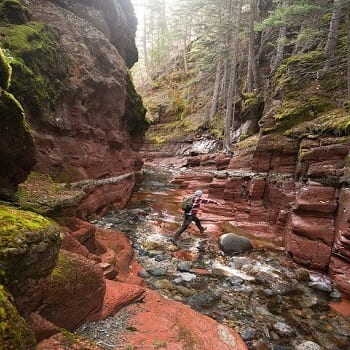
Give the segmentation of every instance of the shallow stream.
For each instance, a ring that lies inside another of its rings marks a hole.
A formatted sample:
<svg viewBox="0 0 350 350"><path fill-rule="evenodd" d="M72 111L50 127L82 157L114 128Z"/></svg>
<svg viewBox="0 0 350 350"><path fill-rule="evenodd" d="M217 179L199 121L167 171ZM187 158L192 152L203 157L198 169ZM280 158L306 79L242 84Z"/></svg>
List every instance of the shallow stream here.
<svg viewBox="0 0 350 350"><path fill-rule="evenodd" d="M150 288L155 289L168 298L183 302L199 312L235 329L245 341L249 349L271 349L275 350L306 349L350 350L350 319L335 313L329 306L330 301L336 302L341 296L326 276L306 269L293 263L281 250L270 250L264 249L254 250L250 253L233 256L226 256L218 249L217 242L202 236L185 233L180 245L176 247L170 241L171 235L181 223L181 218L175 198L179 190L171 183L175 173L165 169L146 168L144 179L133 195L127 209L113 211L93 224L99 227L112 228L127 234L132 242L137 259L143 267L142 275ZM79 332L92 338L107 349L114 349L117 344L111 335L106 345L106 331L112 322L125 322L125 315L123 311L107 321L82 326Z"/></svg>

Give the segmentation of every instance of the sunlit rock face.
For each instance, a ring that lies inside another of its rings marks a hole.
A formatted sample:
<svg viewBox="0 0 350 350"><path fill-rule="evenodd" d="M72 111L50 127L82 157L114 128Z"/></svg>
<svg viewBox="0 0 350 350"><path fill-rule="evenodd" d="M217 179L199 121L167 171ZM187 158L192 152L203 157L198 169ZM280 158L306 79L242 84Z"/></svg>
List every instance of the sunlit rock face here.
<svg viewBox="0 0 350 350"><path fill-rule="evenodd" d="M33 96L35 92L23 91L20 99L32 128L35 141L37 162L35 170L50 175L56 182L73 182L85 179L100 179L118 176L139 170L142 165L142 161L137 153L138 146L142 141L145 128L144 116L145 112L140 96L135 91L127 68L132 66L138 58L134 40L136 21L131 3L127 1L31 1L26 3L32 20L26 24L43 23L48 26L40 27L37 31L46 48L40 56L33 46L23 59L27 67L33 70L44 83L37 90L39 96ZM134 177L125 179L117 188L100 186L97 195L94 189L89 191L82 213L88 215L111 204L124 205L128 198L135 182ZM12 90L20 90L20 72L14 72L15 82Z"/></svg>

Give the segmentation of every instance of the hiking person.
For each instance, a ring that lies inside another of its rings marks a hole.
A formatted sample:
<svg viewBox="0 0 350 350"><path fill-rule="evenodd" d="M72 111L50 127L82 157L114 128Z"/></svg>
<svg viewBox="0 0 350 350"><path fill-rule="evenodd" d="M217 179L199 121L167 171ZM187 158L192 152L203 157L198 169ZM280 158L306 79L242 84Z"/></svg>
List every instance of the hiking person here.
<svg viewBox="0 0 350 350"><path fill-rule="evenodd" d="M200 231L202 233L207 229L202 226L200 219L197 216L201 204L209 204L207 203L220 204L214 200L201 198L203 193L199 190L196 190L193 196L184 198L183 203L184 217L183 222L180 228L176 232L172 240L175 243L180 236L188 227L193 220Z"/></svg>

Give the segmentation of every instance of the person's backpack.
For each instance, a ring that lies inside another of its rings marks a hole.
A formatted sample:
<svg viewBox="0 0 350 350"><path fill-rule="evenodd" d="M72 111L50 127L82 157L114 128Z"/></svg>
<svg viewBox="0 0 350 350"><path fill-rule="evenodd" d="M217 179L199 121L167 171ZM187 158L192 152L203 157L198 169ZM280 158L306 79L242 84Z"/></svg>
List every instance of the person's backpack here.
<svg viewBox="0 0 350 350"><path fill-rule="evenodd" d="M189 212L192 208L194 200L194 197L192 196L185 196L183 199L182 205L182 209L186 212Z"/></svg>

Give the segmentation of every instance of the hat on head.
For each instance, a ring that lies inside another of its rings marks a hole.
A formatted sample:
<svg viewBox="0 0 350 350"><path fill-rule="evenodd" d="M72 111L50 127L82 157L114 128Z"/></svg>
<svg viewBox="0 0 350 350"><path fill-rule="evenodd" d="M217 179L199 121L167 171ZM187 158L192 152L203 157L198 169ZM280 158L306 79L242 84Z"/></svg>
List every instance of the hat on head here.
<svg viewBox="0 0 350 350"><path fill-rule="evenodd" d="M201 197L202 195L202 191L200 190L196 190L194 194L196 196Z"/></svg>

